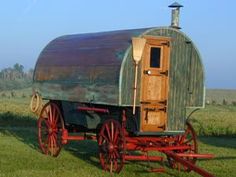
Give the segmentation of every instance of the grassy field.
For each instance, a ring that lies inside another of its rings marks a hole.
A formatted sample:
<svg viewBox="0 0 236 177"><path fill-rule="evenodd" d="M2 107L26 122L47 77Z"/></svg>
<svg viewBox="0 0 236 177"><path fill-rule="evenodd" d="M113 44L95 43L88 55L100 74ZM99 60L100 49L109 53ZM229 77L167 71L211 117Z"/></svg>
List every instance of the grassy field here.
<svg viewBox="0 0 236 177"><path fill-rule="evenodd" d="M102 171L99 162L97 152L97 146L96 142L90 141L76 142L72 142L65 146L57 158L48 157L42 154L38 149L36 129L36 118L29 110L29 97L7 98L0 99L0 176L14 177L17 176L21 177L34 176L47 176L52 177L56 176L60 177L64 176L68 177L81 176L79 177L96 176L112 176ZM215 154L215 158L211 160L199 160L198 165L220 177L231 177L236 176L236 107L232 106L207 106L205 110L201 110L193 115L190 120L199 135L199 148L201 153L210 153ZM179 172L176 170L170 169L165 160L164 165L166 169L166 173L148 173L147 163L143 162L134 162L126 164L122 172L118 175L114 174L113 176L127 176L131 177L138 176L156 176L165 177L176 176L174 177L200 176L192 172L190 173ZM157 167L162 164L154 163L153 166Z"/></svg>
<svg viewBox="0 0 236 177"><path fill-rule="evenodd" d="M236 102L236 90L219 89L207 89L206 92L206 101L210 102L211 104L213 100L217 103L215 104L222 104L224 99L225 100L226 100L228 104L231 104L232 102Z"/></svg>

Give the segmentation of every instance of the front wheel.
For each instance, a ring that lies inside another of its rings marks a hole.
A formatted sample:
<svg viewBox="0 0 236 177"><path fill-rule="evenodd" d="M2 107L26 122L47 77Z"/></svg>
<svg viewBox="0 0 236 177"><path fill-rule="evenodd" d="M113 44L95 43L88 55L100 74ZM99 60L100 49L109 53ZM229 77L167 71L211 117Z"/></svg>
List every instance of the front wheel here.
<svg viewBox="0 0 236 177"><path fill-rule="evenodd" d="M99 156L101 165L102 167L105 171L109 171L111 173L116 172L114 173L119 173L123 167L124 163L124 136L119 122L115 120L110 119L106 121L105 121L102 126L98 136Z"/></svg>

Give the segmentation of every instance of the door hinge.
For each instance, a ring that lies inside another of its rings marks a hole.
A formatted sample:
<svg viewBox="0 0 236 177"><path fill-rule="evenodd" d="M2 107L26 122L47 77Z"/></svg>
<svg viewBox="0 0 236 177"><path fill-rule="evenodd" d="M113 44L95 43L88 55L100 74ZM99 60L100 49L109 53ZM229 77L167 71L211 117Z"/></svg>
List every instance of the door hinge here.
<svg viewBox="0 0 236 177"><path fill-rule="evenodd" d="M167 104L167 100L162 100L164 101L159 101L160 104L162 104L166 105Z"/></svg>
<svg viewBox="0 0 236 177"><path fill-rule="evenodd" d="M142 101L139 103L144 104L151 104L151 102L146 101Z"/></svg>
<svg viewBox="0 0 236 177"><path fill-rule="evenodd" d="M151 112L156 111L162 111L166 112L166 107L162 107L164 108L144 108L144 110L148 112L151 111Z"/></svg>
<svg viewBox="0 0 236 177"><path fill-rule="evenodd" d="M166 42L161 43L162 45L166 45L166 46L170 47L170 42L168 41Z"/></svg>
<svg viewBox="0 0 236 177"><path fill-rule="evenodd" d="M159 73L162 75L164 75L168 76L168 70L164 71Z"/></svg>

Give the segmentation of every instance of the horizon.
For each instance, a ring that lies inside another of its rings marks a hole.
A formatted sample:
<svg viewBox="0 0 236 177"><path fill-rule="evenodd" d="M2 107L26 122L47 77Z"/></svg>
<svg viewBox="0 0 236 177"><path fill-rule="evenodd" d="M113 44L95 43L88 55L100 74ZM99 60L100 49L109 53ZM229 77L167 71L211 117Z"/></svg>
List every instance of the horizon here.
<svg viewBox="0 0 236 177"><path fill-rule="evenodd" d="M76 34L131 29L164 26L169 26L170 22L171 10L167 7L175 1L163 1L148 0L149 3L138 3L133 0L129 1L121 0L114 2L103 0L96 2L77 0L72 0L68 3L67 1L63 0L59 2L55 0L45 2L38 0L23 0L20 2L2 2L0 21L3 25L1 29L0 38L1 38L0 45L2 49L0 53L1 64L0 69L11 67L16 63L22 64L26 70L33 68L40 53L45 46L52 40L59 36L70 34ZM198 48L203 59L205 69L206 81L206 88L227 89L233 90L236 89L236 84L235 80L236 74L234 67L236 63L236 53L234 46L236 25L234 9L235 1L230 0L225 3L222 1L206 2L202 0L195 2L190 2L186 0L177 1L184 6L181 10L180 15L180 22L181 30L191 38ZM150 9L144 13L140 14L143 9Z"/></svg>

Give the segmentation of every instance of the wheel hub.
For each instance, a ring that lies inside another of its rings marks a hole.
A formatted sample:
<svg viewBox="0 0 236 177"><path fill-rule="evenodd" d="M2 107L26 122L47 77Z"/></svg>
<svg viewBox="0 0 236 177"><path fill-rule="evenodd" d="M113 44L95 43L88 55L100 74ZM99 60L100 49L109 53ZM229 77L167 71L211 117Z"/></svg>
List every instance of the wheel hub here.
<svg viewBox="0 0 236 177"><path fill-rule="evenodd" d="M109 152L113 152L114 150L114 145L111 143L109 143L108 146L108 150Z"/></svg>

